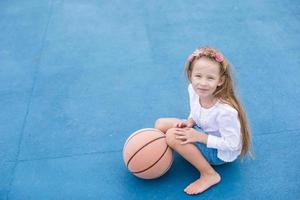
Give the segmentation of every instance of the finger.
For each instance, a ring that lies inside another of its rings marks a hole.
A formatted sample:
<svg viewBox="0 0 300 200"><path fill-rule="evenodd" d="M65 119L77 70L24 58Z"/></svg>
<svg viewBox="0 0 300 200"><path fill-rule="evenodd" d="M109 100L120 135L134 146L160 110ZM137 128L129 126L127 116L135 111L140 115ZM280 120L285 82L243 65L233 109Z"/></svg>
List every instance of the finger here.
<svg viewBox="0 0 300 200"><path fill-rule="evenodd" d="M188 142L190 141L186 140L180 143L183 145L190 143Z"/></svg>
<svg viewBox="0 0 300 200"><path fill-rule="evenodd" d="M186 137L184 136L176 136L176 139L185 140L186 140Z"/></svg>
<svg viewBox="0 0 300 200"><path fill-rule="evenodd" d="M181 136L185 136L185 133L180 131L177 131L173 133L176 135Z"/></svg>
<svg viewBox="0 0 300 200"><path fill-rule="evenodd" d="M179 124L179 128L182 128L186 127L186 124L183 122Z"/></svg>
<svg viewBox="0 0 300 200"><path fill-rule="evenodd" d="M174 132L184 132L183 128L181 128L177 127L179 128L174 128Z"/></svg>
<svg viewBox="0 0 300 200"><path fill-rule="evenodd" d="M178 122L180 123L177 123L177 127L180 127L182 124L182 122Z"/></svg>

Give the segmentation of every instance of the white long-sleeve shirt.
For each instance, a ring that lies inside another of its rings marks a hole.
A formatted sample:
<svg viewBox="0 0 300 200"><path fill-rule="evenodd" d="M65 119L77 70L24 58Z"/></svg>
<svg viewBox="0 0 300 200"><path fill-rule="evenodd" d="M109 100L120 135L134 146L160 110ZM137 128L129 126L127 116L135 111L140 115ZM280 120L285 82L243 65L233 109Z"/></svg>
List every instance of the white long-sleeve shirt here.
<svg viewBox="0 0 300 200"><path fill-rule="evenodd" d="M207 146L209 148L215 148L218 152L217 157L226 162L232 162L240 155L242 147L241 132L240 122L238 117L238 113L236 109L229 105L218 101L215 105L210 108L203 108L199 101L199 96L195 92L191 84L188 87L189 96L190 100L190 113L189 118L192 118L196 123L208 135Z"/></svg>

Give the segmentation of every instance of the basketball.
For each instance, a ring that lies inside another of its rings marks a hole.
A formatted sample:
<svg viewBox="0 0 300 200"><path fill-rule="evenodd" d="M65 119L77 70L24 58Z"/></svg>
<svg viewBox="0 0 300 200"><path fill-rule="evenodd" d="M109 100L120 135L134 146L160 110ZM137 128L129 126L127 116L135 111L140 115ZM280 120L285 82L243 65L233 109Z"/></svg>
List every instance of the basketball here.
<svg viewBox="0 0 300 200"><path fill-rule="evenodd" d="M171 165L173 161L173 152L171 148L167 145L164 133L157 129L151 128L145 128L147 129L142 129L135 132L129 136L124 145L123 152L123 157L125 164L129 171L139 178L148 179L152 179L157 178L161 176L167 172Z"/></svg>

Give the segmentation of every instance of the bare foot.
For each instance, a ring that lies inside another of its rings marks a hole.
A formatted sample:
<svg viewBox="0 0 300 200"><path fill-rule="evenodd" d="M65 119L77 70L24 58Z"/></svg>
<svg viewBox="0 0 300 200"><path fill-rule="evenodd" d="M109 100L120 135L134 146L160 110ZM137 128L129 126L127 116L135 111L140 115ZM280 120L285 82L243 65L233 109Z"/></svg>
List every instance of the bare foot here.
<svg viewBox="0 0 300 200"><path fill-rule="evenodd" d="M220 182L221 180L220 174L216 173L212 175L201 175L201 177L194 182L192 183L184 189L184 193L185 192L190 195L198 194L203 192L212 186Z"/></svg>

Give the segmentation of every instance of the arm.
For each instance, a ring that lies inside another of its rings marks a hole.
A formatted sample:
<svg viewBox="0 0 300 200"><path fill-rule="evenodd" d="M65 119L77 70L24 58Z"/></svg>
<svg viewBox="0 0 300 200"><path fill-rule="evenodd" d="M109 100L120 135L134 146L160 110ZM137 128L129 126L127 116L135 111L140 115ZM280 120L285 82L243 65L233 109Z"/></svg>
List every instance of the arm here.
<svg viewBox="0 0 300 200"><path fill-rule="evenodd" d="M210 135L207 138L207 147L212 148L223 150L236 151L240 149L241 143L241 135L240 124L237 113L227 113L222 115L221 115L217 121L218 121L219 127L219 132L221 133L221 137Z"/></svg>
<svg viewBox="0 0 300 200"><path fill-rule="evenodd" d="M240 128L240 124L238 118L237 113L227 113L223 115L221 115L217 121L218 121L220 129L219 130L221 134L221 137L213 136L214 135L209 135L203 132L200 132L192 128L186 128L176 131L177 139L183 140L182 144L184 144L198 142L205 144L207 144L207 147L212 148L223 150L228 150L235 151L240 149L241 139Z"/></svg>

